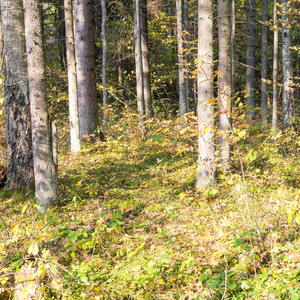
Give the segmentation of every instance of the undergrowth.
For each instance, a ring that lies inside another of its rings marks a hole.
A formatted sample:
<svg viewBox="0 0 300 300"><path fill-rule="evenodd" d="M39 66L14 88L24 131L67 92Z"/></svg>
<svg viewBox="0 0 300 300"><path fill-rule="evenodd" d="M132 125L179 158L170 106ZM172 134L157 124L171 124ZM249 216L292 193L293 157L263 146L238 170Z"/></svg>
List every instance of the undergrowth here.
<svg viewBox="0 0 300 300"><path fill-rule="evenodd" d="M61 140L59 160L59 203L44 214L38 213L33 194L1 192L0 249L0 299L13 299L15 275L23 265L28 264L36 269L36 276L41 280L44 299L300 299L300 286L299 230L300 226L299 197L299 153L300 139L296 130L278 131L275 135L268 129L258 124L242 125L243 121L237 117L233 132L233 155L231 159L231 172L218 174L214 185L204 191L197 191L194 187L197 170L197 132L196 120L191 114L183 127L179 121L161 121L154 119L147 123L147 136L145 140L141 140L136 117L126 111L117 122L113 120L105 130L107 140L100 142L86 142L78 155L72 157L65 139ZM65 135L61 128L61 137Z"/></svg>

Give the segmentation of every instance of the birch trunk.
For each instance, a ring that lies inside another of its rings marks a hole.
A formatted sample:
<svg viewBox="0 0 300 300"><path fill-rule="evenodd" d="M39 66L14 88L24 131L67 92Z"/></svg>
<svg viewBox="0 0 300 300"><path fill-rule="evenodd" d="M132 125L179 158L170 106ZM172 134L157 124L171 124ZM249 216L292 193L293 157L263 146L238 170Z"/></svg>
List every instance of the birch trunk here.
<svg viewBox="0 0 300 300"><path fill-rule="evenodd" d="M29 188L34 186L33 167L31 127L30 107L29 102L28 77L26 53L26 48L24 32L24 13L22 0L1 0L3 37L5 45L4 53L5 73L5 99L6 121L7 147L8 164L6 185L5 186L8 190L12 190L20 188Z"/></svg>
<svg viewBox="0 0 300 300"><path fill-rule="evenodd" d="M78 98L79 123L80 125L80 136L89 135L94 134L99 126L99 120L96 85L95 62L94 24L93 20L94 16L94 1L90 0L75 0L75 49L77 72Z"/></svg>
<svg viewBox="0 0 300 300"><path fill-rule="evenodd" d="M291 51L290 46L291 48L291 40L290 19L289 10L290 10L289 6L289 2L285 0L281 0L282 8L282 17L283 21L282 30L282 58L283 80L283 126L291 125L291 119L293 115L294 103L293 78L292 77Z"/></svg>
<svg viewBox="0 0 300 300"><path fill-rule="evenodd" d="M247 26L246 30L247 34L247 44L246 63L247 67L246 74L246 84L247 96L246 100L247 106L247 118L254 118L255 98L255 29L256 7L256 0L247 0Z"/></svg>
<svg viewBox="0 0 300 300"><path fill-rule="evenodd" d="M32 127L32 138L34 166L35 192L37 201L42 211L46 210L53 202L57 201L58 191L57 185L56 168L53 155L53 150L51 142L51 133L46 96L45 75L43 46L42 35L40 2L37 0L24 0L25 18L25 33L27 54L28 66L29 90Z"/></svg>
<svg viewBox="0 0 300 300"><path fill-rule="evenodd" d="M80 131L79 127L78 104L77 80L76 75L75 47L74 42L73 12L72 0L64 0L65 17L66 39L67 58L68 72L68 83L69 105L70 133L71 145L71 152L75 154L81 150Z"/></svg>
<svg viewBox="0 0 300 300"><path fill-rule="evenodd" d="M219 105L220 119L219 124L220 134L219 143L220 145L219 150L219 154L220 162L223 166L224 170L227 170L229 166L230 146L229 139L230 122L231 102L231 82L232 78L231 59L231 33L230 10L230 0L218 0L218 40L219 66L219 70L220 74L218 79L219 85Z"/></svg>
<svg viewBox="0 0 300 300"><path fill-rule="evenodd" d="M214 138L214 115L213 104L214 93L213 64L213 0L198 0L198 66L197 79L198 101L198 105L197 109L198 113L198 126L199 130L198 149L198 165L199 169L196 184L196 188L206 187L213 181L215 169L214 156L214 146L213 142Z"/></svg>
<svg viewBox="0 0 300 300"><path fill-rule="evenodd" d="M263 4L262 21L263 22L262 27L262 42L261 63L261 113L262 123L265 124L267 123L267 86L268 88L267 81L267 77L268 49L268 25L265 24L268 20L268 0L263 0Z"/></svg>

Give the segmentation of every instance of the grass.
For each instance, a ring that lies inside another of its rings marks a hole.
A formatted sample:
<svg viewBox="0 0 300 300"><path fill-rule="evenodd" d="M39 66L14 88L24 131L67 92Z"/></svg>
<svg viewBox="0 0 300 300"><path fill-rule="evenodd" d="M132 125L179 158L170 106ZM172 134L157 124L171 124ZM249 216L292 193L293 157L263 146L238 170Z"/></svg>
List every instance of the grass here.
<svg viewBox="0 0 300 300"><path fill-rule="evenodd" d="M213 186L203 191L195 190L194 185L197 171L196 126L194 118L189 118L189 126L183 128L175 121L151 121L148 125L148 138L142 142L133 116L124 114L120 120L106 130L106 140L102 142L85 142L83 149L78 155L72 156L64 141L59 157L59 203L44 214L37 212L33 194L1 192L0 249L0 298L11 299L15 285L15 274L22 266L30 263L43 285L41 289L46 299L300 299L299 214L299 152L300 140L297 132L279 132L275 141L270 139L271 133L262 127L236 124L234 153L231 163L231 173L219 174Z"/></svg>

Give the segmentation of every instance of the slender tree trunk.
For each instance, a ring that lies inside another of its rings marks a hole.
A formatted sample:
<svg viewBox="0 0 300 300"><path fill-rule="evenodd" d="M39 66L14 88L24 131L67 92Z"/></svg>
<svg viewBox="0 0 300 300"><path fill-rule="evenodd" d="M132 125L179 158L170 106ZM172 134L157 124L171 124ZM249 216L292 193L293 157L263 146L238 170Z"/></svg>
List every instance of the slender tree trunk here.
<svg viewBox="0 0 300 300"><path fill-rule="evenodd" d="M232 76L231 88L232 98L231 105L233 108L235 101L235 44L236 24L236 19L235 12L236 0L231 0L231 25L232 23L231 32L231 56Z"/></svg>
<svg viewBox="0 0 300 300"><path fill-rule="evenodd" d="M297 82L296 89L296 107L297 113L299 116L300 110L300 76L300 62L299 55L299 51L300 50L296 51L296 73L297 79L296 84ZM297 37L297 44L300 45L300 35L298 32ZM298 22L300 21L299 19Z"/></svg>
<svg viewBox="0 0 300 300"><path fill-rule="evenodd" d="M107 109L108 101L107 80L107 61L108 53L107 44L106 25L107 21L105 0L101 0L102 16L102 43L103 47L102 52L102 75L103 95L103 105L104 109L103 116L103 121L104 125L107 122L108 118Z"/></svg>
<svg viewBox="0 0 300 300"><path fill-rule="evenodd" d="M274 19L274 39L273 46L274 50L273 57L273 103L272 124L272 128L275 135L275 133L277 125L277 113L278 99L277 86L278 66L278 29L277 14L277 10L276 1L274 1L273 17Z"/></svg>
<svg viewBox="0 0 300 300"><path fill-rule="evenodd" d="M76 70L75 51L74 38L73 15L73 9L72 0L64 0L65 16L66 40L67 57L68 71L68 83L69 105L70 133L71 143L71 149L72 153L76 153L81 150L80 131L79 126L78 103L77 83Z"/></svg>
<svg viewBox="0 0 300 300"><path fill-rule="evenodd" d="M143 125L145 113L144 91L143 76L142 50L141 36L140 9L140 0L132 0L134 1L135 9L135 39L136 37L135 50L136 73L137 95L137 104L138 108L139 118L140 125L142 129L142 137L144 138L145 133L144 130L144 125Z"/></svg>
<svg viewBox="0 0 300 300"><path fill-rule="evenodd" d="M148 44L148 40L147 7L147 0L140 0L140 15L141 37L142 58L143 78L144 97L145 107L145 113L147 118L152 117L153 115L153 111L151 94L150 71L149 55Z"/></svg>
<svg viewBox="0 0 300 300"><path fill-rule="evenodd" d="M45 73L42 35L40 2L37 0L24 0L25 18L25 32L28 66L29 90L32 128L32 138L34 166L35 190L37 201L42 211L46 210L53 202L57 201L58 194L56 166L54 159L54 154L51 142L51 133L46 96Z"/></svg>
<svg viewBox="0 0 300 300"><path fill-rule="evenodd" d="M99 120L96 85L95 62L94 24L93 20L94 16L94 0L75 0L74 6L75 10L75 48L77 72L78 98L79 121L80 127L80 136L94 134L99 126Z"/></svg>
<svg viewBox="0 0 300 300"><path fill-rule="evenodd" d="M184 51L183 38L183 0L176 0L177 20L177 29L178 51L178 60L179 82L179 117L181 117L185 114L187 113L186 93L185 84L185 71L184 54L183 49Z"/></svg>
<svg viewBox="0 0 300 300"><path fill-rule="evenodd" d="M290 46L291 48L291 31L289 25L291 24L290 20L289 9L289 2L285 0L281 0L282 8L282 17L283 21L282 30L282 57L283 79L283 126L291 125L291 119L293 115L294 103L293 78L292 77L291 51Z"/></svg>
<svg viewBox="0 0 300 300"><path fill-rule="evenodd" d="M265 24L268 20L268 0L263 0L263 4L262 21L263 22L262 27L262 43L261 64L261 113L262 123L265 124L267 123L267 86L268 88L267 81L267 77L268 49L268 25Z"/></svg>
<svg viewBox="0 0 300 300"><path fill-rule="evenodd" d="M218 34L219 70L220 74L218 79L219 85L219 103L220 118L219 125L220 133L219 144L220 142L219 152L220 162L223 166L226 171L229 167L228 163L230 154L229 134L230 126L231 98L231 82L232 78L231 59L231 33L230 10L230 0L218 0Z"/></svg>
<svg viewBox="0 0 300 300"><path fill-rule="evenodd" d="M197 79L198 101L198 115L199 137L198 143L199 147L198 164L199 169L196 184L196 188L202 187L206 187L213 181L215 169L214 156L214 112L213 105L214 92L213 61L213 0L198 0L198 66Z"/></svg>
<svg viewBox="0 0 300 300"><path fill-rule="evenodd" d="M184 38L184 50L185 73L185 91L187 112L191 111L190 110L189 99L190 90L189 89L189 75L188 68L189 60L188 51L189 45L188 40L189 36L188 31L188 0L183 0L183 18Z"/></svg>
<svg viewBox="0 0 300 300"><path fill-rule="evenodd" d="M29 188L34 186L32 149L31 126L28 83L28 76L26 54L26 48L24 32L24 13L22 0L1 0L3 36L5 45L4 55L5 69L5 98L6 120L7 144L8 165L7 174L6 189L13 190L19 188Z"/></svg>
<svg viewBox="0 0 300 300"><path fill-rule="evenodd" d="M65 28L65 24L64 19L65 21L64 9L63 5L64 0L60 0L59 2L58 13L59 28L58 32L59 38L59 49L61 64L63 70L66 70L67 68L66 45L65 41L66 33Z"/></svg>
<svg viewBox="0 0 300 300"><path fill-rule="evenodd" d="M247 36L247 44L246 63L247 67L246 74L246 83L247 95L246 102L248 107L247 110L247 114L248 118L254 118L255 98L255 29L256 7L256 0L247 0L247 30L246 28Z"/></svg>

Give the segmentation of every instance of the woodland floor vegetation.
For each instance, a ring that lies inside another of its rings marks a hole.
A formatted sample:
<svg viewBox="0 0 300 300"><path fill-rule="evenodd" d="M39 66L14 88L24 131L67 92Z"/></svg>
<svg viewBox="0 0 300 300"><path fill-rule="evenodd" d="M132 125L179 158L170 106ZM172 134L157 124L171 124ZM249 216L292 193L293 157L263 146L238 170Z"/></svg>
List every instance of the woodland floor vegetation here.
<svg viewBox="0 0 300 300"><path fill-rule="evenodd" d="M165 121L153 119L147 123L147 138L142 142L135 115L126 110L118 121L113 120L106 130L106 139L100 142L86 141L83 148L77 156L71 155L64 126L60 130L59 167L59 203L45 213L38 213L32 193L10 193L2 189L0 196L0 299L9 299L13 292L15 274L23 264L29 263L36 267L37 274L43 284L45 299L300 299L300 259L299 255L300 201L300 166L299 159L300 139L297 130L277 131L275 138L268 128L256 123L244 125L242 114L236 118L232 139L234 145L230 173L218 174L214 186L199 192L194 187L197 170L197 121L192 115L186 116L188 125L182 127L177 120Z"/></svg>

